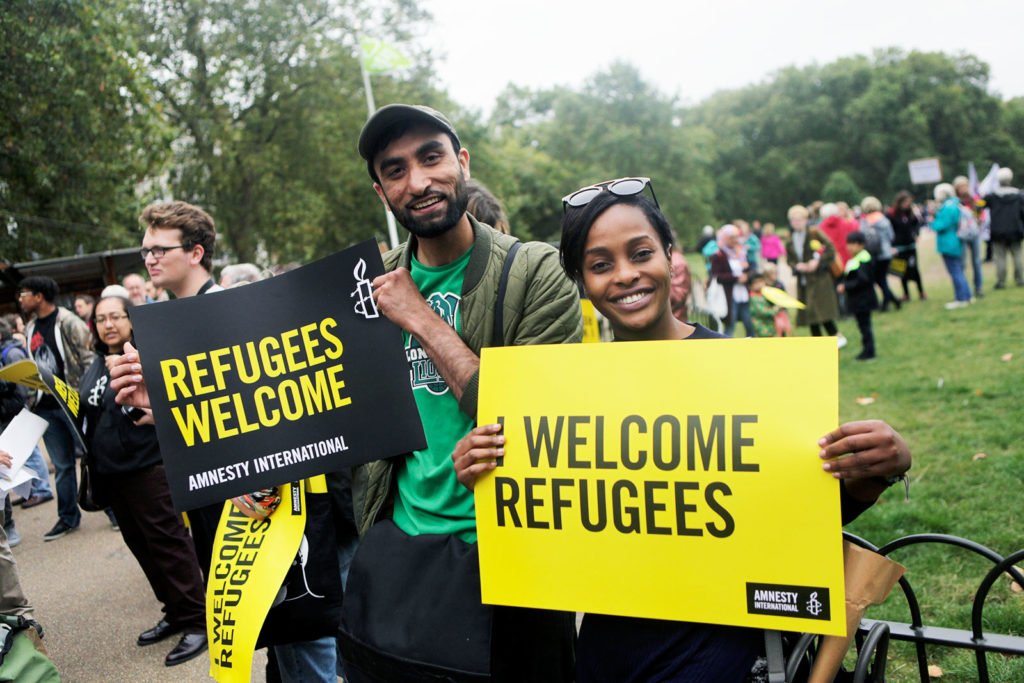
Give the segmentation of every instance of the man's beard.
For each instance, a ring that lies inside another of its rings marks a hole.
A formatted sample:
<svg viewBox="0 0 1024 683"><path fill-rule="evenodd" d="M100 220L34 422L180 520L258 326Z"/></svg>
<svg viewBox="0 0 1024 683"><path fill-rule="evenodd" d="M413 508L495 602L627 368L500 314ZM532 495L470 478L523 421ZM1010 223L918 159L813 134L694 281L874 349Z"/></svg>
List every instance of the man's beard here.
<svg viewBox="0 0 1024 683"><path fill-rule="evenodd" d="M464 173L460 170L457 181L454 195L441 193L447 201L447 209L443 217L421 220L414 217L404 208L399 208L388 202L396 221L416 237L429 239L443 235L454 227L466 212L468 204L468 195L466 191Z"/></svg>

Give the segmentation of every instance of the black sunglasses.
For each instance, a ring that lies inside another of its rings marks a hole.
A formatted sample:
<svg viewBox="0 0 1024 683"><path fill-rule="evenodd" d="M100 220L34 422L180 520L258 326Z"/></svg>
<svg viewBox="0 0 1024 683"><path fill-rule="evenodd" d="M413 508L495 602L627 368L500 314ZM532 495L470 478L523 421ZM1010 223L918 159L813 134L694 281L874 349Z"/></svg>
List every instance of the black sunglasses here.
<svg viewBox="0 0 1024 683"><path fill-rule="evenodd" d="M570 207L577 208L585 206L602 192L607 191L617 196L623 197L641 194L645 187L649 188L655 205L660 209L650 177L629 177L604 182L581 188L563 198L563 211Z"/></svg>

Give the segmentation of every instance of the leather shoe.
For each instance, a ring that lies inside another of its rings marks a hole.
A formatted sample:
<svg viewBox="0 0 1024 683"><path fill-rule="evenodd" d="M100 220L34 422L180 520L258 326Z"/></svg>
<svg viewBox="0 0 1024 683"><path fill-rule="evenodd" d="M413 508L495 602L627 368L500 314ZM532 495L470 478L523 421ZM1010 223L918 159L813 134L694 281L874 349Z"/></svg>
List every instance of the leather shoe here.
<svg viewBox="0 0 1024 683"><path fill-rule="evenodd" d="M21 505L25 510L53 500L53 495L40 495L38 496L32 496L24 500Z"/></svg>
<svg viewBox="0 0 1024 683"><path fill-rule="evenodd" d="M161 641L181 631L180 627L169 624L166 620L161 620L158 624L140 634L136 643L140 646L150 645Z"/></svg>
<svg viewBox="0 0 1024 683"><path fill-rule="evenodd" d="M188 661L198 656L207 650L208 646L207 637L205 633L185 633L175 648L165 657L165 666L174 666Z"/></svg>

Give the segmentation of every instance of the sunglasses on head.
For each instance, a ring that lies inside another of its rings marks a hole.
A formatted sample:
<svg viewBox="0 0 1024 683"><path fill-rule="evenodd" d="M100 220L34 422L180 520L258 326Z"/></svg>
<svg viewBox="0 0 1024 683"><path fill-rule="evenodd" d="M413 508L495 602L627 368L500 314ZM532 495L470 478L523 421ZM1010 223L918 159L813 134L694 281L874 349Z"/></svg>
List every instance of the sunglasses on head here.
<svg viewBox="0 0 1024 683"><path fill-rule="evenodd" d="M577 208L585 206L604 191L608 191L617 196L624 197L641 194L645 187L649 188L656 207L660 208L650 178L644 177L631 177L612 180L581 188L562 198L564 212L570 207Z"/></svg>

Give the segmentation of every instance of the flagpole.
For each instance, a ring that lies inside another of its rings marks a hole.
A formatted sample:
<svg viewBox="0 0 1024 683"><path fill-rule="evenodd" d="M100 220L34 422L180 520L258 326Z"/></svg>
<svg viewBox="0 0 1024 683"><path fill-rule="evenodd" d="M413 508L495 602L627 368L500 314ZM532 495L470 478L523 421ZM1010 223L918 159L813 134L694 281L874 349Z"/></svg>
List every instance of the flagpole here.
<svg viewBox="0 0 1024 683"><path fill-rule="evenodd" d="M356 41L359 53L359 61L364 88L366 96L368 111L368 117L372 117L376 110L369 73L365 66L365 55L363 51L362 43L358 35ZM385 213L391 247L396 248L399 244L396 223L392 212L385 208Z"/></svg>

